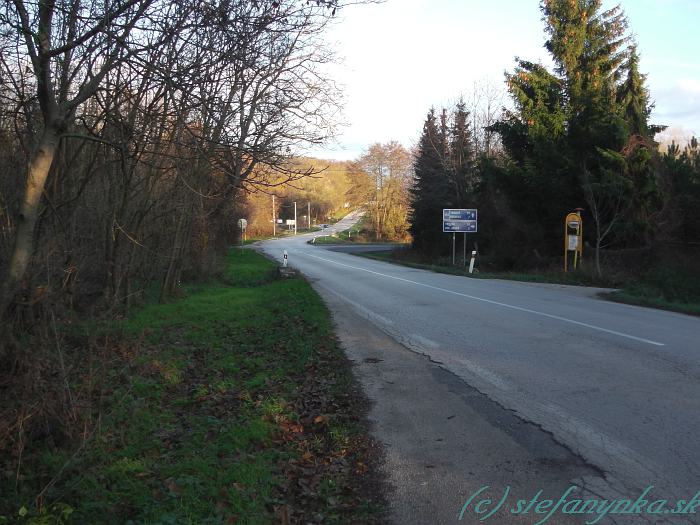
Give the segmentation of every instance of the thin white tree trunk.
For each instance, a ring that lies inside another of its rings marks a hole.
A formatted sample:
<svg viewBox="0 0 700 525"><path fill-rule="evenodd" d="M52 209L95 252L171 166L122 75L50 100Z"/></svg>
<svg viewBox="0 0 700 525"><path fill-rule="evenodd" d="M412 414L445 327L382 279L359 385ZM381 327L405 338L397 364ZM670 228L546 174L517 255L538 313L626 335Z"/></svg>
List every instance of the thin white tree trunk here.
<svg viewBox="0 0 700 525"><path fill-rule="evenodd" d="M38 146L33 153L29 163L26 184L15 233L14 245L6 274L3 279L0 295L0 317L4 316L15 295L19 289L34 250L34 234L42 196L48 175L57 151L59 140L58 130L48 126L43 133Z"/></svg>

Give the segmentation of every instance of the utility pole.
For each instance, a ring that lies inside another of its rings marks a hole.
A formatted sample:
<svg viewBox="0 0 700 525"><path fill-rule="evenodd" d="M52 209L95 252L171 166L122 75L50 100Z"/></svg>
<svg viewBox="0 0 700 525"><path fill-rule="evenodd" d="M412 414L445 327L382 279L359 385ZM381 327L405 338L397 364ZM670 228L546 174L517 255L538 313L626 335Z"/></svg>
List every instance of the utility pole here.
<svg viewBox="0 0 700 525"><path fill-rule="evenodd" d="M295 200L294 205L294 235L298 234L297 233L297 203Z"/></svg>
<svg viewBox="0 0 700 525"><path fill-rule="evenodd" d="M308 216L307 223L307 229L309 229L310 231L311 225L310 204L310 202L308 202L307 205L307 218Z"/></svg>
<svg viewBox="0 0 700 525"><path fill-rule="evenodd" d="M276 226L275 207L275 195L272 195L272 209L273 229L273 237L276 236Z"/></svg>

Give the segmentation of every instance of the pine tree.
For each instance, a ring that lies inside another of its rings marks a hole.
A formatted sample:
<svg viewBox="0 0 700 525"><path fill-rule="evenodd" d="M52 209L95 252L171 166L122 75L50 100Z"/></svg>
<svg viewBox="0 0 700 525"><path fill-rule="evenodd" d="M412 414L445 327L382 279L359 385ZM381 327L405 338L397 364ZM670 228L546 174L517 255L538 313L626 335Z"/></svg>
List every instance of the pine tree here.
<svg viewBox="0 0 700 525"><path fill-rule="evenodd" d="M518 215L521 223L528 224L528 228L521 236L522 243L529 246L556 245L560 235L560 221L563 214L580 205L584 200L577 175L572 165L573 154L570 149L568 138L568 114L566 83L542 65L518 59L515 72L506 75L507 85L514 103L514 110L505 112L501 121L492 126L493 130L500 134L504 148L514 162L507 171L508 176L499 181L499 186L509 197L510 210Z"/></svg>
<svg viewBox="0 0 700 525"><path fill-rule="evenodd" d="M625 120L628 132L628 139L623 151L626 161L627 174L633 186L632 191L630 217L628 225L628 236L635 241L649 245L653 240L652 215L663 206L663 198L658 172L655 168L654 161L658 156L657 144L653 141L653 135L664 127L649 125L649 118L653 107L645 82L647 77L639 72L639 55L635 46L632 46L625 67L627 74L617 93L618 110L621 116Z"/></svg>
<svg viewBox="0 0 700 525"><path fill-rule="evenodd" d="M472 134L469 124L469 113L464 102L460 100L455 107L450 130L449 142L448 171L450 180L454 193L452 207L459 208L476 206L474 193L476 188L477 181L473 140Z"/></svg>
<svg viewBox="0 0 700 525"><path fill-rule="evenodd" d="M646 75L642 75L639 71L639 55L635 45L630 50L630 55L625 67L627 71L626 78L618 91L617 100L622 112L623 117L627 123L630 134L644 137L648 137L651 131L648 120L653 106L650 102L649 92L645 84L646 80Z"/></svg>
<svg viewBox="0 0 700 525"><path fill-rule="evenodd" d="M586 204L588 217L592 219L596 250L596 266L600 272L599 251L609 241L631 240L627 227L631 220L648 222L654 177L650 161L653 150L650 136L656 129L648 124L650 106L644 75L639 74L637 50L628 46L627 19L619 6L606 10L602 10L602 0L542 0L541 5L547 38L546 46L555 64L554 74L543 66L518 59L515 72L507 76L509 89L516 108L492 128L501 135L502 141L514 164L510 169L506 187L514 207L537 230L555 232L549 228L558 223L563 212ZM640 148L634 144L647 144Z"/></svg>
<svg viewBox="0 0 700 525"><path fill-rule="evenodd" d="M573 118L586 111L594 104L604 104L614 95L615 83L620 79L620 67L626 56L625 46L629 39L625 35L627 28L627 19L619 6L601 12L602 0L543 0L541 8L546 24L546 33L550 36L544 46L549 50L556 65L556 72L566 81L568 100Z"/></svg>
<svg viewBox="0 0 700 525"><path fill-rule="evenodd" d="M450 197L450 189L443 162L446 149L446 120L442 118L440 128L436 121L435 110L431 109L425 121L414 164L415 180L411 193L412 207L410 232L413 238L413 247L422 254L434 255L440 252L446 245L446 238L442 231L442 209L449 207Z"/></svg>
<svg viewBox="0 0 700 525"><path fill-rule="evenodd" d="M627 24L626 17L619 6L601 12L602 0L543 0L542 9L547 24L546 31L550 37L546 45L566 86L566 109L568 125L567 138L588 210L594 222L595 242L595 258L597 273L601 274L600 251L606 241L614 236L615 230L630 211L632 184L625 176L626 162L621 151L627 141L628 132L626 124L617 107L617 84L622 75L628 39L625 35Z"/></svg>

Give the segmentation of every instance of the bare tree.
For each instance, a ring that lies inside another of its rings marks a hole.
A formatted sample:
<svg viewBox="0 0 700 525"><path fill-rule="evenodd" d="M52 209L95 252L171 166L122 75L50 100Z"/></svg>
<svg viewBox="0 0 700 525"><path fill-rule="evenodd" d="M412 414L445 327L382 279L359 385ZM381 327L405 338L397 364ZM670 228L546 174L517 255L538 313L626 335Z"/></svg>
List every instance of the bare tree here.
<svg viewBox="0 0 700 525"><path fill-rule="evenodd" d="M89 194L104 205L106 284L105 293L113 298L129 296L130 270L137 252L157 251L166 236L170 247L164 289L171 289L178 278L188 237L218 220L221 225L237 191L247 184L280 184L280 173L290 180L304 176L289 159L308 143L319 143L331 135L338 111L338 90L321 72L332 56L320 43L320 36L338 4L332 1L229 0L211 4L196 1L114 0L99 2L84 0L5 0L0 8L0 43L3 47L0 82L0 101L5 109L14 107L15 135L27 152L26 176L16 220L11 221L14 238L0 290L0 316L21 287L32 255L36 250L37 225L44 215L42 201L48 209L78 211L76 204ZM169 223L167 228L146 228L154 217ZM54 179L54 188L47 192L47 180ZM50 201L53 189L61 199ZM66 189L62 181L74 182Z"/></svg>
<svg viewBox="0 0 700 525"><path fill-rule="evenodd" d="M468 107L471 118L471 126L476 152L490 156L496 154L500 148L498 135L489 129L500 117L503 105L506 98L506 92L501 85L487 79L482 81L475 81L471 92L467 100Z"/></svg>
<svg viewBox="0 0 700 525"><path fill-rule="evenodd" d="M175 4L157 3L153 0L121 0L102 2L56 2L52 0L26 1L5 1L0 16L3 48L10 51L3 54L3 67L15 85L33 85L40 118L40 129L33 131L25 185L15 233L14 246L0 292L0 316L4 312L18 289L34 249L34 233L43 192L63 134L72 122L79 108L97 93L108 73L126 61L135 59L146 50L159 46L173 33L169 30L187 17L187 9L179 9ZM25 74L26 69L31 70L31 77Z"/></svg>

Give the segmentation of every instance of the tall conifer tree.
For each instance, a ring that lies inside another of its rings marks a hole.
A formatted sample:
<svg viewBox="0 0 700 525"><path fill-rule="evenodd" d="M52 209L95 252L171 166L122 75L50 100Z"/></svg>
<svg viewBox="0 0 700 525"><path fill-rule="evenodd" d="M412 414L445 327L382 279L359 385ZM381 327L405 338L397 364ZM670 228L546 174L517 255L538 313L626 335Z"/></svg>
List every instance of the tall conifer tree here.
<svg viewBox="0 0 700 525"><path fill-rule="evenodd" d="M477 206L474 200L474 193L477 183L472 132L469 126L469 113L464 102L460 99L455 108L450 129L448 166L450 178L454 193L452 206L457 208Z"/></svg>
<svg viewBox="0 0 700 525"><path fill-rule="evenodd" d="M583 206L594 227L587 230L593 233L598 270L600 249L611 240L630 240L626 226L631 218L646 216L635 211L647 208L652 197L641 188L648 188L651 147L635 148L630 137L637 136L649 138L654 129L647 124L650 106L644 76L639 73L637 51L628 47L627 19L619 6L606 10L602 10L602 0L542 0L541 7L548 38L546 44L555 64L554 75L542 66L519 60L515 73L507 76L509 89L517 107L493 128L501 134L504 146L516 164L511 168L508 188L514 208L519 208L524 219L540 225L535 230L553 232L550 244L555 245L557 216L576 207ZM533 198L536 191L541 192L540 199Z"/></svg>
<svg viewBox="0 0 700 525"><path fill-rule="evenodd" d="M646 80L646 75L641 74L639 70L639 55L636 47L631 47L629 58L626 64L627 75L618 92L617 98L623 117L627 123L630 134L646 137L652 132L649 126L649 117L653 106L650 101L649 92L645 84Z"/></svg>
<svg viewBox="0 0 700 525"><path fill-rule="evenodd" d="M449 206L450 198L450 190L444 168L443 162L446 149L446 120L441 119L441 125L438 125L434 110L431 109L426 119L418 146L414 165L415 179L414 186L411 191L412 203L411 224L410 231L413 238L413 247L424 254L438 254L446 244L445 237L441 229L442 209Z"/></svg>

